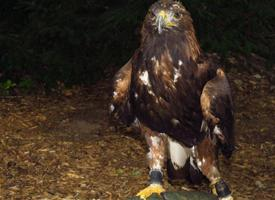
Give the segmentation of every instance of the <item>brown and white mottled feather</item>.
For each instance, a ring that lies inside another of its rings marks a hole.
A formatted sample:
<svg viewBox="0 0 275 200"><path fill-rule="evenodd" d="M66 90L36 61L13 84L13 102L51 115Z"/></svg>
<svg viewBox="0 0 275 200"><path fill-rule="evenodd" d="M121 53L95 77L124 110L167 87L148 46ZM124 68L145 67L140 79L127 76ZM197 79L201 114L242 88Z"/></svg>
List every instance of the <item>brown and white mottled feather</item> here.
<svg viewBox="0 0 275 200"><path fill-rule="evenodd" d="M111 110L114 115L126 122L130 123L136 118L143 124L152 130L161 133L165 133L170 137L189 147L196 145L209 133L200 128L203 120L212 132L219 130L225 135L232 135L233 118L228 116L228 112L232 113L232 105L228 87L226 78L222 77L222 73L215 57L203 53L195 36L195 32L189 12L179 3L169 0L164 3L161 1L153 4L145 18L141 33L141 44L132 58L115 76L114 92ZM156 34L156 30L153 24L153 14L160 9L173 9L173 12L177 12L182 16L176 26L160 34ZM216 123L217 127L210 123L209 119L217 119Z"/></svg>
<svg viewBox="0 0 275 200"><path fill-rule="evenodd" d="M111 103L109 107L109 109L112 119L116 120L116 121L124 123L128 125L133 121L133 117L134 117L129 97L130 93L131 78L132 74L132 61L131 59L115 74L113 82L113 91L111 99Z"/></svg>
<svg viewBox="0 0 275 200"><path fill-rule="evenodd" d="M203 89L201 97L201 103L202 111L204 118L206 126L206 132L208 128L212 132L218 136L221 147L222 152L226 157L230 157L234 149L234 137L233 130L234 126L233 103L229 83L223 70L219 68L216 72L216 76L214 78L207 82Z"/></svg>

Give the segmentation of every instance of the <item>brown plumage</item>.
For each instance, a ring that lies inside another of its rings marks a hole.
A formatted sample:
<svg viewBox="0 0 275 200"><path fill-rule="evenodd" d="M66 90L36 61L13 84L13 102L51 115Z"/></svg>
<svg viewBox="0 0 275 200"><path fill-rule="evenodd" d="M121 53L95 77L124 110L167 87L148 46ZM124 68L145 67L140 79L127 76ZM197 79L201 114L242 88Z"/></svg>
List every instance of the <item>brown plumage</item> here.
<svg viewBox="0 0 275 200"><path fill-rule="evenodd" d="M141 45L127 64L119 70L115 76L112 102L110 107L111 115L127 124L134 122L140 127L147 140L151 137L152 141L157 140L156 142L147 142L150 150L149 159L157 161L160 154L166 156L163 147L168 143L169 153L168 158L172 163L175 169L185 163L183 154L193 159L192 167L197 168L213 183L220 177L216 164L216 153L220 147L225 155L229 157L234 149L232 100L229 86L226 76L214 56L203 53L196 38L191 16L181 3L170 0L161 0L152 5L145 18L141 33ZM158 166L150 166L151 171L162 170L162 164ZM176 145L175 142L179 144L182 148Z"/></svg>

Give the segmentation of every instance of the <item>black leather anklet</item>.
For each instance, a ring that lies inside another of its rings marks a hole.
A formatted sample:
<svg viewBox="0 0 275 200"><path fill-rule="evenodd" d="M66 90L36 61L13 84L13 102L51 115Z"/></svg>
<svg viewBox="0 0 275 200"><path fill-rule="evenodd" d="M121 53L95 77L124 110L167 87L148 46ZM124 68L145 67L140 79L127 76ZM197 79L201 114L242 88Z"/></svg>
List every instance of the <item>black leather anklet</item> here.
<svg viewBox="0 0 275 200"><path fill-rule="evenodd" d="M223 198L228 196L231 195L231 192L228 186L225 182L226 181L221 180L217 182L214 187L215 187L216 191L216 192L218 196L219 197Z"/></svg>
<svg viewBox="0 0 275 200"><path fill-rule="evenodd" d="M150 172L150 184L162 184L162 180L163 176L161 171L155 170L154 170Z"/></svg>

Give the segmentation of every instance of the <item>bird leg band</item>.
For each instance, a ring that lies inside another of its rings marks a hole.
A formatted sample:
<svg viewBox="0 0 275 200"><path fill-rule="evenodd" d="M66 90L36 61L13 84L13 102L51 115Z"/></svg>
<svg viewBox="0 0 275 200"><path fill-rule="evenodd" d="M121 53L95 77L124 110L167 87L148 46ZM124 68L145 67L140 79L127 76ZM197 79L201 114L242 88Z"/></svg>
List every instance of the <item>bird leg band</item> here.
<svg viewBox="0 0 275 200"><path fill-rule="evenodd" d="M162 172L158 170L152 170L150 173L150 184L162 184L162 180L163 176Z"/></svg>
<svg viewBox="0 0 275 200"><path fill-rule="evenodd" d="M212 193L216 195L220 198L224 198L231 195L231 192L228 186L225 182L225 181L220 178L217 178L216 180L211 183L210 187L212 191Z"/></svg>

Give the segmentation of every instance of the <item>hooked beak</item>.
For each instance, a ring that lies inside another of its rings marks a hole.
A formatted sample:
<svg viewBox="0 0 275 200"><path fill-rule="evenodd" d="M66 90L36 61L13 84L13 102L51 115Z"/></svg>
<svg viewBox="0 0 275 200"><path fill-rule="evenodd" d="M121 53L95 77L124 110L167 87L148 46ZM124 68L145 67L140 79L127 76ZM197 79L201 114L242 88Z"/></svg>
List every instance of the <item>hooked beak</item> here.
<svg viewBox="0 0 275 200"><path fill-rule="evenodd" d="M172 23L173 15L170 13L168 13L163 10L161 10L158 14L157 16L156 23L159 35L160 34L161 34L164 28L169 28L176 25L173 21Z"/></svg>

